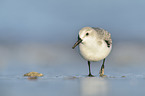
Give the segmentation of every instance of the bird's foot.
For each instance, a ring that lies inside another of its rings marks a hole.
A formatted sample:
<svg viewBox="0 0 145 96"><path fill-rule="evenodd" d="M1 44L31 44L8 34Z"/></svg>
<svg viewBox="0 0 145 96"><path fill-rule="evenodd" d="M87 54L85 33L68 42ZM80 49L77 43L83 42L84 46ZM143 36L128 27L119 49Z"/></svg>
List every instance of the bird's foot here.
<svg viewBox="0 0 145 96"><path fill-rule="evenodd" d="M91 74L87 75L90 77L94 77L95 76Z"/></svg>
<svg viewBox="0 0 145 96"><path fill-rule="evenodd" d="M99 74L100 77L104 77L105 76L104 73L104 67L101 67Z"/></svg>
<svg viewBox="0 0 145 96"><path fill-rule="evenodd" d="M107 77L107 75L101 74L98 76L105 78L103 77Z"/></svg>

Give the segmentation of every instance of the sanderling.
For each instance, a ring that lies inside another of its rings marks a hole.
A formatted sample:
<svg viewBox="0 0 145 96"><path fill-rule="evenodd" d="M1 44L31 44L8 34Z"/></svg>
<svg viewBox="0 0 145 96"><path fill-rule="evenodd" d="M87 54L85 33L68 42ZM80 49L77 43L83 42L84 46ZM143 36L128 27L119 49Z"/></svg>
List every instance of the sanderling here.
<svg viewBox="0 0 145 96"><path fill-rule="evenodd" d="M91 74L90 61L98 61L103 60L103 63L100 70L99 74L101 77L104 76L104 67L105 59L109 54L112 48L112 43L111 34L105 30L100 28L89 27L85 27L83 28L79 31L78 40L74 45L72 48L74 49L77 45L79 45L80 55L81 53L82 57L88 61L89 73L88 77L89 76L94 76Z"/></svg>

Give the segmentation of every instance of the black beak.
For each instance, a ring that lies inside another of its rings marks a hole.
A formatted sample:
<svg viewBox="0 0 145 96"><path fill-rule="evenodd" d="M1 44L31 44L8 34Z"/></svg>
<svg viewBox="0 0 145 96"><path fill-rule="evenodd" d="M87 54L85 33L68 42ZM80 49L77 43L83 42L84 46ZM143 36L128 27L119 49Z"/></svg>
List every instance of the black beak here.
<svg viewBox="0 0 145 96"><path fill-rule="evenodd" d="M72 49L73 49L82 42L82 40L78 35L78 41L73 45Z"/></svg>

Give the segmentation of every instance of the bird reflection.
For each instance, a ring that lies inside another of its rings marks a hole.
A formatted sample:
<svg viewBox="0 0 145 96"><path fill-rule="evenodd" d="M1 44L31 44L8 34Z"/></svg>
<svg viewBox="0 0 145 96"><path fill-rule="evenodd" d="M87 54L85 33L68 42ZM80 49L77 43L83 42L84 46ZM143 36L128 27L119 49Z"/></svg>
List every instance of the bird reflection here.
<svg viewBox="0 0 145 96"><path fill-rule="evenodd" d="M81 91L81 96L107 96L108 92L108 85L107 81L103 78L99 78L93 77L94 78L90 77L86 77L88 78L82 78L81 83L81 87L80 85Z"/></svg>

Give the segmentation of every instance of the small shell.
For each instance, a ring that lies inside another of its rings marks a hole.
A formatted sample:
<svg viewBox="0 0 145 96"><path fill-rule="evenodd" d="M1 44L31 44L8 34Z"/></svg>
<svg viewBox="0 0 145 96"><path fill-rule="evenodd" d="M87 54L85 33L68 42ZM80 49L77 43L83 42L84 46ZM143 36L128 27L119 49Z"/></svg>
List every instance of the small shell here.
<svg viewBox="0 0 145 96"><path fill-rule="evenodd" d="M26 76L35 77L35 76L39 77L43 76L43 74L36 72L30 72L23 75Z"/></svg>

